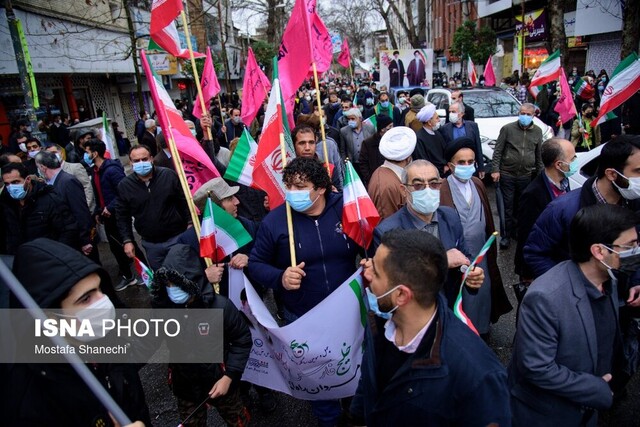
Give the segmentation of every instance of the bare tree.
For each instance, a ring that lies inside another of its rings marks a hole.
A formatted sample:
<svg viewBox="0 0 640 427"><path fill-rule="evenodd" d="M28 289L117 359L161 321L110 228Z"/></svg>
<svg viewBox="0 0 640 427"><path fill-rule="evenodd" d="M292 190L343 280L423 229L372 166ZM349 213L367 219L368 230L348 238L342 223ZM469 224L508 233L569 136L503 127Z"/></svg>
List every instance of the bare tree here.
<svg viewBox="0 0 640 427"><path fill-rule="evenodd" d="M391 24L391 13L392 15L391 7L386 0L374 0L373 5L375 9L380 15L384 21L391 46L394 49L398 49L398 45L393 28Z"/></svg>
<svg viewBox="0 0 640 427"><path fill-rule="evenodd" d="M358 57L362 57L362 46L365 42L372 34L372 26L370 8L370 2L346 0L334 0L332 7L328 13L321 15L330 31L336 32L348 38L350 47L353 51L353 56Z"/></svg>
<svg viewBox="0 0 640 427"><path fill-rule="evenodd" d="M420 48L426 40L426 29L427 25L426 20L426 0L417 0L417 24L413 11L412 0L402 0L402 6L404 13L400 11L397 4L401 2L392 0L387 2L396 16L410 43L413 48Z"/></svg>
<svg viewBox="0 0 640 427"><path fill-rule="evenodd" d="M267 42L274 46L278 46L287 21L288 13L293 9L293 0L230 0L230 6L233 11L241 11L251 16L260 16L265 18Z"/></svg>
<svg viewBox="0 0 640 427"><path fill-rule="evenodd" d="M640 2L636 0L625 1L625 5L623 21L623 36L621 52L621 58L624 59L633 52L638 52L638 47L640 43Z"/></svg>

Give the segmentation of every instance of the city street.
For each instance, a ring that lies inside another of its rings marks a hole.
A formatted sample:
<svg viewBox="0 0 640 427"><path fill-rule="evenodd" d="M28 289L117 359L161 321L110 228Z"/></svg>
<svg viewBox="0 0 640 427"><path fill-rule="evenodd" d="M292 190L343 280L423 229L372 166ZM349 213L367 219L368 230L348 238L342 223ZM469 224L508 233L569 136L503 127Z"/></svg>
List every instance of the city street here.
<svg viewBox="0 0 640 427"><path fill-rule="evenodd" d="M167 384L167 367L162 364L146 365L140 372L144 385L147 400L155 427L175 427L180 423L175 401ZM273 413L265 414L259 410L256 394L252 390L250 408L253 426L265 427L270 426L286 427L303 426L312 426L316 423L308 403L294 399L281 393L276 393L277 407ZM600 426L625 427L640 426L640 408L637 403L640 399L640 382L637 375L628 386L628 395L624 400L615 405L613 409L601 415ZM491 332L490 345L505 366L509 363L515 329L515 310L501 317L498 323L492 326ZM511 286L518 281L513 271L513 258L516 245L512 245L508 251L499 251L499 264L511 303L515 308L516 300ZM130 306L148 305L147 290L143 286L129 287L119 294ZM105 266L112 274L113 280L117 279L113 274L117 269L115 262L106 245L100 244L101 257ZM209 410L209 426L224 426L223 421L214 410ZM493 187L488 189L492 205L495 206ZM494 212L494 220L498 223L497 212Z"/></svg>

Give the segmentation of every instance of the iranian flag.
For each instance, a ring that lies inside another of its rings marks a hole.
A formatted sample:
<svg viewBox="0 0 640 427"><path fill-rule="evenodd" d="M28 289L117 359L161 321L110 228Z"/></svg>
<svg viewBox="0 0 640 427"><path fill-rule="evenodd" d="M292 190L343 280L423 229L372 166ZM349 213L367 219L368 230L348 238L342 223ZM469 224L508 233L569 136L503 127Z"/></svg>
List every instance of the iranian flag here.
<svg viewBox="0 0 640 427"><path fill-rule="evenodd" d="M573 89L576 95L577 96L584 100L588 100L595 96L595 88L586 81L580 77L579 77L574 84Z"/></svg>
<svg viewBox="0 0 640 427"><path fill-rule="evenodd" d="M180 15L183 10L182 0L153 0L151 8L150 33L151 38L156 44L169 53L174 56L186 59L190 58L189 50L181 48L180 42L176 26L174 21L176 17ZM194 57L203 57L203 55L194 51Z"/></svg>
<svg viewBox="0 0 640 427"><path fill-rule="evenodd" d="M548 57L545 61L541 63L538 69L531 80L530 86L541 86L549 82L560 80L561 60L560 50L557 50Z"/></svg>
<svg viewBox="0 0 640 427"><path fill-rule="evenodd" d="M454 304L453 311L456 317L457 317L475 333L479 335L478 331L473 324L464 311L462 305L462 298L463 286L461 286L458 294Z"/></svg>
<svg viewBox="0 0 640 427"><path fill-rule="evenodd" d="M369 122L373 127L376 132L377 130L377 119L375 114L372 115L363 122Z"/></svg>
<svg viewBox="0 0 640 427"><path fill-rule="evenodd" d="M136 271L142 280L145 285L150 288L154 275L152 270L147 266L141 262L139 258L135 257L134 260L134 264Z"/></svg>
<svg viewBox="0 0 640 427"><path fill-rule="evenodd" d="M342 220L344 233L362 247L366 249L371 243L374 229L380 221L380 217L363 184L350 161L346 161L346 166L343 193L343 198L344 202Z"/></svg>
<svg viewBox="0 0 640 427"><path fill-rule="evenodd" d="M106 112L103 111L102 119L101 140L105 143L106 149L109 154L109 158L116 159L117 157L112 140L109 133L109 127Z"/></svg>
<svg viewBox="0 0 640 427"><path fill-rule="evenodd" d="M471 85L472 86L476 86L478 81L478 78L474 63L469 55L468 57L467 70L469 81Z"/></svg>
<svg viewBox="0 0 640 427"><path fill-rule="evenodd" d="M278 73L278 62L274 57L274 63L272 87L267 108L265 114L264 123L257 151L253 172L253 186L267 192L271 210L285 202L284 184L282 180L283 168L289 160L295 157L286 118L286 114L283 104ZM288 140L284 144L284 160L281 146L281 136L284 140L288 135Z"/></svg>
<svg viewBox="0 0 640 427"><path fill-rule="evenodd" d="M614 71L605 89L601 98L599 114L595 121L596 124L600 124L609 118L608 114L613 112L613 110L630 98L633 94L640 90L640 60L636 53L632 53L619 64Z"/></svg>
<svg viewBox="0 0 640 427"><path fill-rule="evenodd" d="M201 226L200 243L200 253L201 257L211 258L217 263L241 247L252 241L251 237L238 220L207 198Z"/></svg>
<svg viewBox="0 0 640 427"><path fill-rule="evenodd" d="M250 187L253 183L253 172L256 159L256 155L258 150L258 145L245 128L230 159L224 178Z"/></svg>

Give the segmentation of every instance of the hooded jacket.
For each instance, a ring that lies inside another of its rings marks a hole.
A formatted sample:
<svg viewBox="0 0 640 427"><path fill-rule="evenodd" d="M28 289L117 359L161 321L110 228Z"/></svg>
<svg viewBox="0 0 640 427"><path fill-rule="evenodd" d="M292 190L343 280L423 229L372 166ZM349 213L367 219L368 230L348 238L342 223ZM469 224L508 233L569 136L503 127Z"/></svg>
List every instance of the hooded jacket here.
<svg viewBox="0 0 640 427"><path fill-rule="evenodd" d="M18 200L12 199L7 190L3 192L0 198L4 209L7 238L7 253L15 254L18 247L22 244L41 237L47 238L58 241L72 247L78 247L79 239L79 233L74 219L68 207L54 191L52 187L35 178L31 182L32 188L25 197L25 203L22 207Z"/></svg>
<svg viewBox="0 0 640 427"><path fill-rule="evenodd" d="M106 427L113 425L107 411L82 380L70 366L65 364L14 364L9 371L7 381L3 381L7 398L0 401L3 421L7 425L36 426L46 425L85 426L102 425ZM60 302L77 282L92 273L97 273L101 278L101 287L117 306L116 300L108 273L85 256L61 243L46 239L37 239L18 248L13 268L14 274L42 309L59 307ZM89 364L90 370L132 420L140 420L151 426L149 414L136 364ZM12 299L11 308L20 308L18 300Z"/></svg>
<svg viewBox="0 0 640 427"><path fill-rule="evenodd" d="M204 274L197 253L188 245L178 244L171 247L160 269L155 272L151 288L152 307L157 308L214 308L223 310L224 370L220 364L210 363L170 364L170 379L173 392L177 397L191 402L201 402L219 378L226 374L233 380L232 386L237 386L245 368L252 345L252 338L247 324L240 313L230 300L220 295L212 294L202 297L202 290L211 287ZM175 304L169 298L166 290L168 283L176 286L195 298L184 304Z"/></svg>
<svg viewBox="0 0 640 427"><path fill-rule="evenodd" d="M258 231L248 266L248 273L259 285L276 290L282 297L282 302L287 310L297 316L305 314L341 285L356 269L355 259L359 251L358 245L343 233L342 224L343 199L340 193L331 193L327 196L325 210L316 218L292 210L293 228L297 262L305 262L304 270L306 274L298 290L291 291L283 289L282 278L284 272L291 264L285 205L282 205L271 211L263 221Z"/></svg>
<svg viewBox="0 0 640 427"><path fill-rule="evenodd" d="M105 159L103 163L97 171L97 173L94 167L92 171L94 192L96 196L96 211L94 214L101 214L105 206L113 215L115 213L118 194L118 185L125 177L124 169L121 163L117 160ZM96 181L99 181L100 190L102 197L100 201L100 196L97 188L98 184ZM99 206L103 203L104 206Z"/></svg>

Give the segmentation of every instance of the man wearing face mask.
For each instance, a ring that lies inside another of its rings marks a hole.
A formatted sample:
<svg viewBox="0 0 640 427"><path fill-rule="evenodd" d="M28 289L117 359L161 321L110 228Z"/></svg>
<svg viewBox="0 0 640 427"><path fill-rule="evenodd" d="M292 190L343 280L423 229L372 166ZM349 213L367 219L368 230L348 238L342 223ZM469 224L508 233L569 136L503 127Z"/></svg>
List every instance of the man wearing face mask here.
<svg viewBox="0 0 640 427"><path fill-rule="evenodd" d="M416 119L421 123L421 127L417 132L417 143L412 158L415 160L421 159L429 161L438 169L438 173L442 176L444 175L444 169L446 162L444 154L446 143L441 133L437 132L440 127L440 119L436 111L435 105L428 103L416 114Z"/></svg>
<svg viewBox="0 0 640 427"><path fill-rule="evenodd" d="M416 135L409 127L394 127L382 136L379 147L379 151L385 160L383 164L372 174L367 187L368 192L382 220L397 212L405 203L405 192L403 191L404 167L411 162L411 154L414 150L416 143Z"/></svg>
<svg viewBox="0 0 640 427"><path fill-rule="evenodd" d="M241 137L245 127L244 123L242 122L241 111L238 107L231 109L231 114L230 119L226 120L224 124L218 133L218 138L222 147L228 148L231 141L235 138Z"/></svg>
<svg viewBox="0 0 640 427"><path fill-rule="evenodd" d="M348 121L348 125L340 129L340 152L343 159L347 157L350 159L353 165L357 167L361 148L364 140L374 135L375 131L373 125L369 122L363 122L362 115L358 109L352 108L344 113Z"/></svg>
<svg viewBox="0 0 640 427"><path fill-rule="evenodd" d="M530 426L548 426L551 419L555 425L580 426L596 426L598 422L598 411L611 407L614 395L618 392L624 364L622 360L622 342L618 320L618 272L631 273L638 268L638 252L637 215L628 209L610 204L599 204L582 208L572 220L570 231L571 260L560 263L535 280L525 295L521 305L509 374L514 424Z"/></svg>
<svg viewBox="0 0 640 427"><path fill-rule="evenodd" d="M521 105L518 120L503 126L497 140L492 159L492 180L500 186L504 204L505 230L501 230L502 234L500 245L501 249L508 249L512 238L516 238L516 224L515 215L518 209L520 197L533 178L543 169L543 165L540 153L542 144L542 130L532 122L536 107L532 104L526 103Z"/></svg>
<svg viewBox="0 0 640 427"><path fill-rule="evenodd" d="M26 143L27 153L28 158L22 163L27 169L29 175L37 175L37 168L35 162L35 158L38 153L42 150L42 143L36 138L32 137L27 139Z"/></svg>
<svg viewBox="0 0 640 427"><path fill-rule="evenodd" d="M50 145L45 148L46 151L54 154L61 163L62 170L74 176L82 184L85 195L86 202L91 212L92 212L96 209L95 201L95 197L92 185L91 179L90 179L86 169L79 163L72 163L65 161L62 156L63 148L58 145Z"/></svg>
<svg viewBox="0 0 640 427"><path fill-rule="evenodd" d="M332 192L330 179L322 164L318 160L298 157L294 159L284 168L283 179L286 197L292 211L293 235L298 265L291 267L291 262L285 205L281 205L271 211L264 219L259 229L249 258L248 273L261 287L273 289L281 299L283 306L283 318L289 324L306 313L323 300L356 271L355 262L359 246L342 232L343 194ZM337 425L341 412L340 402L336 400L311 402L312 411L322 425L331 426Z"/></svg>
<svg viewBox="0 0 640 427"><path fill-rule="evenodd" d="M109 274L99 266L78 252L58 242L47 239L39 239L20 246L12 271L38 305L52 318L67 316L89 320L92 325L105 319L114 319L116 314L114 304L120 305L113 291ZM114 426L109 412L70 365L61 363L51 364L18 364L13 364L7 378L3 378L4 387L8 387L7 399L0 402L4 422L8 425L19 425ZM139 366L134 364L108 363L92 363L88 366L96 378L130 419L142 421L146 426L152 426L142 386L138 373ZM14 297L11 302L11 308L23 308Z"/></svg>
<svg viewBox="0 0 640 427"><path fill-rule="evenodd" d="M55 192L53 188L32 175L28 175L23 164L11 163L2 168L2 177L5 189L0 196L4 213L5 226L7 237L7 254L14 254L20 245L40 237L51 238L72 247L77 247L78 237L78 231L74 219L67 206Z"/></svg>
<svg viewBox="0 0 640 427"><path fill-rule="evenodd" d="M401 113L399 109L390 102L389 98L389 94L386 92L381 92L379 96L379 102L375 105L374 110L374 115L385 115L391 118L394 122L394 126L398 126L402 125L401 117Z"/></svg>
<svg viewBox="0 0 640 427"><path fill-rule="evenodd" d="M341 107L340 98L339 100L338 95L334 90L328 93L328 101L323 107L324 112L327 119L327 123L332 124L334 123L334 119L336 114L340 111Z"/></svg>
<svg viewBox="0 0 640 427"><path fill-rule="evenodd" d="M392 120L387 116L376 116L378 131L372 136L363 141L358 164L360 177L365 187L367 186L370 178L376 169L384 163L384 158L379 150L380 141L384 134L394 127Z"/></svg>
<svg viewBox="0 0 640 427"><path fill-rule="evenodd" d="M557 198L566 194L570 191L569 178L577 172L578 163L575 149L569 141L561 138L552 138L544 142L541 149L541 157L544 167L543 171L528 185L522 194L517 215L517 244L514 259L515 272L519 275L521 282L524 286L532 281L535 276L525 262L523 252L526 241L537 219L549 203ZM515 293L519 301L521 301L521 294Z"/></svg>
<svg viewBox="0 0 640 427"><path fill-rule="evenodd" d="M448 169L452 172L443 182L440 192L441 206L447 206L453 208L457 212L461 222L466 245L472 254L478 254L487 240L495 230L492 211L485 187L481 180L473 176L476 169L476 161L473 141L465 137L454 141L445 151ZM490 323L497 322L500 316L510 311L512 307L505 292L500 271L497 264L497 248L493 245L479 265L484 271L488 272L482 285L479 290L463 289L463 305L464 311L470 319L482 338L488 339Z"/></svg>
<svg viewBox="0 0 640 427"><path fill-rule="evenodd" d="M129 158L132 164L133 173L122 180L117 187L118 195L116 206L116 216L119 232L123 239L124 251L129 258L140 257L140 252L136 251L132 225L132 218L136 229L142 239L142 245L145 249L149 265L154 270L158 269L170 248L179 242L182 233L192 226L191 217L186 200L176 173L168 169L154 166L150 150L147 146L140 145L132 148L129 154Z"/></svg>
<svg viewBox="0 0 640 427"><path fill-rule="evenodd" d="M482 154L482 147L478 125L474 122L466 120L466 112L464 104L460 101L449 105L449 122L440 128L439 131L444 139L445 145L449 145L454 140L465 136L470 138L476 143L475 153L477 159L483 159ZM484 169L484 164L479 164L476 174L480 179L484 179L485 172Z"/></svg>
<svg viewBox="0 0 640 427"><path fill-rule="evenodd" d="M494 353L465 325L456 318L441 294L447 271L447 256L441 242L430 234L414 230L393 230L384 234L374 257L365 263L364 276L371 284L366 289L370 312L366 330L361 380L350 408L350 425L385 426L397 425L462 426L511 426L511 415L506 372Z"/></svg>
<svg viewBox="0 0 640 427"><path fill-rule="evenodd" d="M407 230L412 229L417 229L437 237L442 243L447 251L447 257L449 272L443 291L451 308L459 289L461 281L460 266L469 266L472 256L466 245L461 222L459 216L452 207L440 206L440 191L442 180L435 166L426 160L415 160L405 168L404 192L407 199L406 205L397 212L378 225L374 231L374 246L379 246L382 235L386 232L398 228ZM473 291L480 288L484 280L484 270L480 267L476 267L469 275L464 285Z"/></svg>

